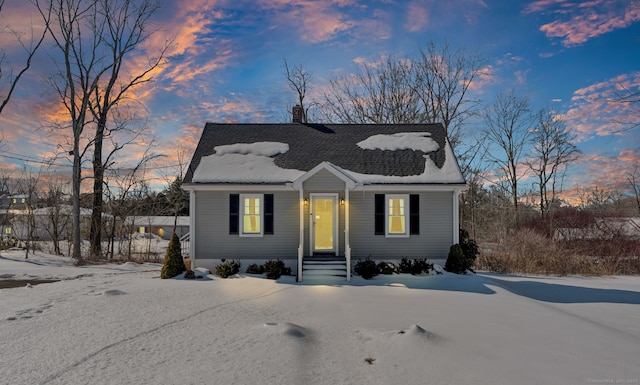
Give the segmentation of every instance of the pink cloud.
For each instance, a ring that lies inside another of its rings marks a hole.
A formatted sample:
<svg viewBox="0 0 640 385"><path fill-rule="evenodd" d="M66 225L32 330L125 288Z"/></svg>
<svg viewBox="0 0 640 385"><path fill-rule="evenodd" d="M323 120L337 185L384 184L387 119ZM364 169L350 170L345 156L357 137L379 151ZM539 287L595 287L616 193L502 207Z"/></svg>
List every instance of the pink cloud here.
<svg viewBox="0 0 640 385"><path fill-rule="evenodd" d="M341 11L342 8L356 5L355 1L349 0L322 0L318 1L310 0L297 1L293 0L259 0L259 5L265 9L273 11L277 14L276 20L281 20L285 24L291 26L298 30L300 39L313 43L317 43L330 40L340 33L350 30L355 26L355 22L349 19L346 13Z"/></svg>
<svg viewBox="0 0 640 385"><path fill-rule="evenodd" d="M479 71L474 79L469 86L469 90L479 93L483 93L484 89L489 86L495 84L497 80L494 67L490 65L487 65Z"/></svg>
<svg viewBox="0 0 640 385"><path fill-rule="evenodd" d="M591 39L614 30L625 28L634 23L640 21L640 7L634 5L628 1L608 0L596 0L585 2L575 2L567 0L539 0L524 8L523 13L538 13L553 14L556 19L552 22L542 25L539 29L550 38L560 38L563 45L569 47L581 44Z"/></svg>
<svg viewBox="0 0 640 385"><path fill-rule="evenodd" d="M604 136L627 131L636 127L640 122L640 106L635 103L625 103L620 100L621 96L628 92L640 92L640 72L625 74L576 90L571 100L571 105L565 116L566 121L577 133L580 141L595 136Z"/></svg>
<svg viewBox="0 0 640 385"><path fill-rule="evenodd" d="M407 19L405 23L405 28L412 32L420 32L426 29L429 24L429 12L424 5L421 5L416 2L411 2L407 7Z"/></svg>

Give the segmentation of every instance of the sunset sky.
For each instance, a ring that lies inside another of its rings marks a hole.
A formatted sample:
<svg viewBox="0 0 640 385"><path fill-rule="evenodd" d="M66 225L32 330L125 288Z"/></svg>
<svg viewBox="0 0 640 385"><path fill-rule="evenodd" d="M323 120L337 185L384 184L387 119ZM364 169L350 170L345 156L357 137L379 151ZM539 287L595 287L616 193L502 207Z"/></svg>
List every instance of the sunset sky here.
<svg viewBox="0 0 640 385"><path fill-rule="evenodd" d="M154 82L134 91L140 116L147 115L147 124L160 145L153 151L167 155L154 163L155 170L176 174L179 150L189 159L205 122L284 122L295 96L287 86L283 73L283 60L292 65L300 64L314 75L309 100L320 97L330 78L354 73L360 63L375 63L386 57L414 56L430 41L447 41L452 47L482 54L487 58L484 74L473 87L473 97L489 104L497 92L512 89L518 95L528 97L534 110L549 108L561 115L578 139L578 146L584 154L570 170L563 189L567 191L595 186L623 190L629 187L624 177L640 164L640 127L640 106L614 101L623 88L637 93L640 88L640 0L541 0L537 1L485 0L432 1L360 0L164 0L152 26L158 30L132 58L129 68L135 68L157 53L168 37L176 38L169 52L169 61L154 73ZM45 80L55 71L53 45L47 40L0 119L3 140L0 146L0 170L5 173L22 169L24 164L38 169L47 157L66 152L65 131L53 132L45 127L60 113L60 102ZM38 14L30 3L20 0L7 0L0 14L0 24L26 34L42 25ZM22 52L12 36L5 30L0 37L9 64L20 65ZM61 173L69 169L69 160L59 156L53 167ZM132 147L119 161L122 168L140 151ZM483 125L475 122L466 128L479 133Z"/></svg>

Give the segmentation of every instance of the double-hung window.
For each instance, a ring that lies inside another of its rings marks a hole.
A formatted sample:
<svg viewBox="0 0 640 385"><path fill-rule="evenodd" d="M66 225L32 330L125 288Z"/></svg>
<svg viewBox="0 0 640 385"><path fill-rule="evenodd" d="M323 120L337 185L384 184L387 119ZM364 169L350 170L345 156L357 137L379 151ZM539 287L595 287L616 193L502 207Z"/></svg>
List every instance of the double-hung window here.
<svg viewBox="0 0 640 385"><path fill-rule="evenodd" d="M240 215L242 224L240 236L263 236L263 230L262 222L263 214L263 195L259 194L240 194L240 201L241 205L240 209L241 211Z"/></svg>
<svg viewBox="0 0 640 385"><path fill-rule="evenodd" d="M395 195L389 194L385 196L385 203L386 231L385 235L388 237L409 237L408 226L409 195Z"/></svg>
<svg viewBox="0 0 640 385"><path fill-rule="evenodd" d="M273 234L273 194L230 194L229 219L229 233L238 235L242 237L261 237L265 234Z"/></svg>
<svg viewBox="0 0 640 385"><path fill-rule="evenodd" d="M390 238L407 238L411 235L419 235L419 195L415 194L375 194L375 235L384 235Z"/></svg>

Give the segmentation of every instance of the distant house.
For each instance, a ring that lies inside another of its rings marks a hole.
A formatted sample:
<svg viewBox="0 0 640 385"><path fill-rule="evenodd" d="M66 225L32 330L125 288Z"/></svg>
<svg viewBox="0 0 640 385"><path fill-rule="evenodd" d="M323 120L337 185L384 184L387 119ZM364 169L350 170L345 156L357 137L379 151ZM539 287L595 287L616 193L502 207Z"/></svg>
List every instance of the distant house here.
<svg viewBox="0 0 640 385"><path fill-rule="evenodd" d="M0 210L25 210L29 208L37 208L37 198L34 196L30 197L24 194L14 195L4 194L6 195L0 195Z"/></svg>
<svg viewBox="0 0 640 385"><path fill-rule="evenodd" d="M426 258L443 262L451 245L458 242L458 194L467 187L441 124L387 125L301 124L223 124L207 123L184 179L183 188L190 192L191 257L193 266L212 268L223 259L237 259L246 265L277 258L282 260L296 272L298 280L315 272L320 262L337 268L335 274L350 279L352 263L359 259L395 260L403 257Z"/></svg>
<svg viewBox="0 0 640 385"><path fill-rule="evenodd" d="M170 239L173 232L175 216L131 216L126 218L125 224L130 228L130 233L153 234L158 236L163 239L168 240ZM179 238L190 232L189 231L189 217L178 216L175 231Z"/></svg>

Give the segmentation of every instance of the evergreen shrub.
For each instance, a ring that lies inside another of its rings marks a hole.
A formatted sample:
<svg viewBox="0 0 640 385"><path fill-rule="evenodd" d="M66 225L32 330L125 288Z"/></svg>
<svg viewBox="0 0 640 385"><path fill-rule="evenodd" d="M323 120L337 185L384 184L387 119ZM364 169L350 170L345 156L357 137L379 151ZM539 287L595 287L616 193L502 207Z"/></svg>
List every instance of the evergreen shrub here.
<svg viewBox="0 0 640 385"><path fill-rule="evenodd" d="M465 229L460 229L460 243L452 246L449 253L445 266L445 270L459 274L464 274L469 270L473 271L472 269L479 252L478 245L474 240L469 238L469 234Z"/></svg>
<svg viewBox="0 0 640 385"><path fill-rule="evenodd" d="M278 260L270 260L266 262L263 267L265 272L268 279L274 279L274 280L279 278L283 275L291 275L291 268L287 267L282 260L276 259Z"/></svg>
<svg viewBox="0 0 640 385"><path fill-rule="evenodd" d="M167 249L166 252L163 265L161 272L161 278L164 279L172 278L184 272L186 269L181 252L180 240L179 239L175 232L172 236Z"/></svg>
<svg viewBox="0 0 640 385"><path fill-rule="evenodd" d="M360 260L355 264L354 269L354 273L360 276L364 279L370 279L375 276L379 275L379 271L378 267L375 262L369 258L366 258L364 261Z"/></svg>
<svg viewBox="0 0 640 385"><path fill-rule="evenodd" d="M455 244L451 246L445 266L445 270L453 273L460 274L467 272L467 262L460 244Z"/></svg>
<svg viewBox="0 0 640 385"><path fill-rule="evenodd" d="M222 278L228 278L228 277L239 273L241 267L241 263L237 261L233 260L231 261L227 261L220 264L216 265L215 270L216 270L216 274Z"/></svg>
<svg viewBox="0 0 640 385"><path fill-rule="evenodd" d="M265 272L265 267L262 265L258 265L254 263L247 266L246 273L249 274L264 274Z"/></svg>
<svg viewBox="0 0 640 385"><path fill-rule="evenodd" d="M396 265L392 263L388 262L379 262L377 266L379 273L383 275L390 275L394 274L398 272L398 269Z"/></svg>
<svg viewBox="0 0 640 385"><path fill-rule="evenodd" d="M405 274L420 275L424 273L429 274L433 269L433 264L429 263L425 258L412 260L407 258L402 258L399 264L398 269L399 273Z"/></svg>

